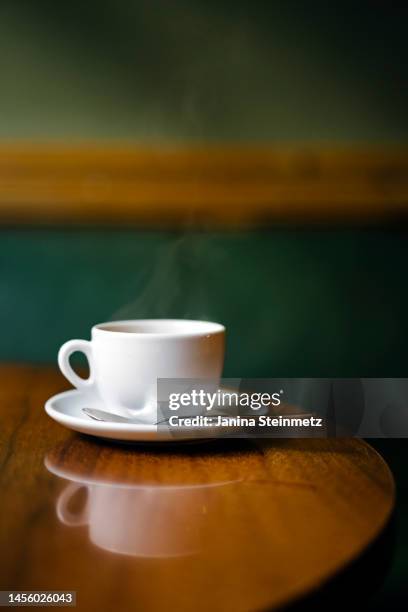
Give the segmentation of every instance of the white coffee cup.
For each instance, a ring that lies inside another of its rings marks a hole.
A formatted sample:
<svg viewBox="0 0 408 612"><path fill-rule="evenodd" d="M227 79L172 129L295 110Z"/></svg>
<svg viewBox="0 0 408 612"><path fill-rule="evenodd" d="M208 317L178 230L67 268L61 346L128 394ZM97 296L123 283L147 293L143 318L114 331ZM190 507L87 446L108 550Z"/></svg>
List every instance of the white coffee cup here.
<svg viewBox="0 0 408 612"><path fill-rule="evenodd" d="M216 381L221 377L224 359L225 327L218 323L178 319L144 319L101 323L93 327L91 341L77 339L68 341L60 348L58 356L59 367L65 376L77 389L97 395L112 411L143 415L152 420L156 417L157 399L157 378L211 379ZM69 361L71 355L78 351L84 353L88 359L90 371L89 379L82 379L72 368Z"/></svg>

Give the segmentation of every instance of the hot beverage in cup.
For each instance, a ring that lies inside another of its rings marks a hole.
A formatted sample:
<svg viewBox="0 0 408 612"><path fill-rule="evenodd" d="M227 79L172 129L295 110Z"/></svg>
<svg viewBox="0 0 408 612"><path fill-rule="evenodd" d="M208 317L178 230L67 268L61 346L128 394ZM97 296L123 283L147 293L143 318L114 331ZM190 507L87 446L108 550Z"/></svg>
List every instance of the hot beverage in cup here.
<svg viewBox="0 0 408 612"><path fill-rule="evenodd" d="M225 329L223 325L211 322L176 319L146 319L110 322L96 325L92 328L91 340L70 340L61 347L58 357L59 367L68 380L80 391L99 397L112 411L134 415L143 415L153 422L157 415L157 378L211 379L217 381L221 378L224 359ZM88 359L90 371L89 378L83 379L73 369L69 361L71 355L78 351L84 353Z"/></svg>

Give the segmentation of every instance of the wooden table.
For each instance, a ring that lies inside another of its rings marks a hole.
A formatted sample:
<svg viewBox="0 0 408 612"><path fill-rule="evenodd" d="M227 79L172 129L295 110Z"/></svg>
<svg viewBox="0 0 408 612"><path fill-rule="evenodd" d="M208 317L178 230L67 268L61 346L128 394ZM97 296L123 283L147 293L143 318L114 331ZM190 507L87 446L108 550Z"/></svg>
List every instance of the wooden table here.
<svg viewBox="0 0 408 612"><path fill-rule="evenodd" d="M346 590L347 577L367 562L374 569L385 554L381 547L394 504L394 481L385 463L371 447L359 440L240 440L161 447L112 444L70 432L52 421L42 409L46 398L67 387L55 368L5 365L0 367L0 476L1 480L0 571L1 590L76 590L79 610L124 611L183 610L240 611L270 609L294 602L312 605L334 596L331 607ZM367 583L354 582L353 601L366 595ZM374 573L367 584L376 584ZM381 553L373 563L374 550Z"/></svg>

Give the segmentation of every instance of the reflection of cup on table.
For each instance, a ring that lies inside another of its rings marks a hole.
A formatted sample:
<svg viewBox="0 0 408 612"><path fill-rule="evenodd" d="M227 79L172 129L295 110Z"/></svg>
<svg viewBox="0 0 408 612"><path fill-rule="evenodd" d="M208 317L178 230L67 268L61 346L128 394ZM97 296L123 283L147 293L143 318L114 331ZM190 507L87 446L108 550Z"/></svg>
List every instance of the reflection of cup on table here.
<svg viewBox="0 0 408 612"><path fill-rule="evenodd" d="M203 525L207 507L211 500L211 487L199 486L195 487L125 486L110 484L86 484L71 482L62 492L57 501L56 509L59 520L69 526L88 525L91 542L99 547L115 553L143 557L167 557L193 554L199 551ZM74 513L69 509L74 497L84 486L87 491L87 498L82 510Z"/></svg>
<svg viewBox="0 0 408 612"><path fill-rule="evenodd" d="M56 500L56 513L62 523L71 527L87 526L90 540L98 547L120 554L154 558L192 555L203 549L209 543L208 532L218 515L219 503L225 497L226 488L241 481L243 476L256 473L257 467L250 461L245 462L245 473L241 464L237 464L235 453L208 455L204 453L151 453L147 456L142 452L136 457L137 451L119 447L111 447L104 460L100 462L100 447L78 437L71 441L68 453L65 443L58 445L46 455L45 464L48 471L65 481L65 487Z"/></svg>
<svg viewBox="0 0 408 612"><path fill-rule="evenodd" d="M217 323L201 321L162 319L120 321L95 325L92 329L92 340L70 340L61 347L58 358L61 371L72 384L80 390L95 394L114 411L142 415L152 420L156 420L157 394L157 378L211 379L217 381L221 377L224 359L225 327ZM72 368L69 362L70 355L78 351L83 352L89 360L90 375L88 379L81 378Z"/></svg>

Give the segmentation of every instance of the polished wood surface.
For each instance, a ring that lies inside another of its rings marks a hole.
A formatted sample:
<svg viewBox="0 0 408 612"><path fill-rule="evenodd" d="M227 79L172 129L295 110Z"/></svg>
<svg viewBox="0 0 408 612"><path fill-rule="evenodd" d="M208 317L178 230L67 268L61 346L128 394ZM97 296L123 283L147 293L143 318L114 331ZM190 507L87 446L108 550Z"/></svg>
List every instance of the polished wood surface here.
<svg viewBox="0 0 408 612"><path fill-rule="evenodd" d="M403 148L313 148L301 146L250 146L162 147L154 149L123 143L70 146L8 143L0 148L0 223L42 224L47 223L137 224L160 225L171 223L189 225L208 223L229 227L233 226L262 225L268 222L284 221L309 222L322 221L398 219L408 211L408 150Z"/></svg>
<svg viewBox="0 0 408 612"><path fill-rule="evenodd" d="M0 369L0 477L1 481L0 568L1 589L76 590L78 610L113 610L242 611L272 609L303 598L321 587L352 562L384 531L394 505L394 481L385 463L371 447L360 440L239 440L171 446L146 446L113 444L70 432L52 421L43 411L44 400L67 386L54 367L2 365Z"/></svg>

